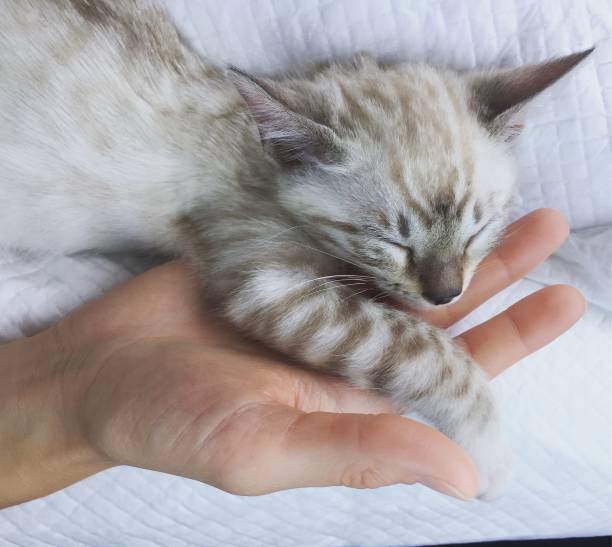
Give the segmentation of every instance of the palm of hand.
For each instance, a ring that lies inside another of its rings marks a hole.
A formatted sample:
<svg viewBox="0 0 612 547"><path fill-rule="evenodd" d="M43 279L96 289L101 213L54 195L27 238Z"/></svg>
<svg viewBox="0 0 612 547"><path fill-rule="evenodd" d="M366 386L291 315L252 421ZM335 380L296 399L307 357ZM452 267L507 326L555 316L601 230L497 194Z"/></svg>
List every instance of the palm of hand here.
<svg viewBox="0 0 612 547"><path fill-rule="evenodd" d="M478 487L474 468L462 450L433 429L398 416L390 404L378 396L355 389L327 377L284 364L280 358L247 343L224 325L216 324L197 297L197 289L182 265L169 264L142 275L74 313L57 330L73 351L69 370L79 378L76 397L80 428L109 464L127 464L188 476L238 494L258 494L291 487L342 484L357 487L373 487L387 484L421 482L449 494L471 498ZM572 288L557 285L537 292L493 319L463 334L460 340L492 377L553 339L571 325L583 312L583 298ZM523 276L562 242L568 229L558 214L541 209L513 224L503 245L487 259L464 297L457 304L423 316L426 320L444 327L452 324L496 292Z"/></svg>

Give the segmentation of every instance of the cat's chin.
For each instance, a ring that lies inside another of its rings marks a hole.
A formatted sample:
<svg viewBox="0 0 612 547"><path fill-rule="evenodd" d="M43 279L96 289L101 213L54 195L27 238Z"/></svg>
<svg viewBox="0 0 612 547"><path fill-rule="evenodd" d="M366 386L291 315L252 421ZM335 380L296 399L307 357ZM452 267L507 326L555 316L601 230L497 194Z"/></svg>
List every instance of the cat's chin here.
<svg viewBox="0 0 612 547"><path fill-rule="evenodd" d="M401 294L390 294L387 301L395 307L402 309L410 309L415 311L430 310L439 307L430 303L421 297L417 296L409 296Z"/></svg>
<svg viewBox="0 0 612 547"><path fill-rule="evenodd" d="M457 301L459 297L455 298L446 304L439 305L433 304L420 296L410 296L395 294L393 294L388 297L388 303L398 308L412 310L416 312L421 311L439 310L440 309L445 308Z"/></svg>
<svg viewBox="0 0 612 547"><path fill-rule="evenodd" d="M407 307L416 311L424 311L433 310L442 307L446 306L440 306L432 304L424 299L420 298L414 298L416 299L411 299L403 304L404 307Z"/></svg>

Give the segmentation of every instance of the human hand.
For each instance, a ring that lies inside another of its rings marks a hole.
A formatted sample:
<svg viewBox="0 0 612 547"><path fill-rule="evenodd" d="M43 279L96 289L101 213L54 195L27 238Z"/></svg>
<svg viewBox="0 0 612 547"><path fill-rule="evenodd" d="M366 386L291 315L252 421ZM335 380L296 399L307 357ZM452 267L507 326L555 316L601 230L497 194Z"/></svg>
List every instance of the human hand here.
<svg viewBox="0 0 612 547"><path fill-rule="evenodd" d="M36 393L20 399L7 420L6 405L0 415L0 442L16 442L18 454L0 459L0 506L49 493L107 467L124 464L186 476L237 494L252 495L296 487L334 485L375 487L396 483L423 483L439 491L462 498L473 498L477 489L478 477L468 457L459 447L432 428L397 415L391 403L372 393L358 390L329 377L286 364L282 358L248 342L215 319L198 298L198 290L185 267L173 262L141 275L71 314L57 325L34 338L9 345L0 354L17 363L27 348L32 366L7 367L10 390L0 391L0 401L15 401L15 393ZM492 378L561 334L583 314L584 300L574 288L554 285L534 293L488 321L462 334L457 339ZM420 313L427 321L446 328L503 288L516 281L556 249L567 236L567 226L557 212L539 209L510 226L503 244L485 260L462 299L448 307ZM28 424L26 443L19 433Z"/></svg>

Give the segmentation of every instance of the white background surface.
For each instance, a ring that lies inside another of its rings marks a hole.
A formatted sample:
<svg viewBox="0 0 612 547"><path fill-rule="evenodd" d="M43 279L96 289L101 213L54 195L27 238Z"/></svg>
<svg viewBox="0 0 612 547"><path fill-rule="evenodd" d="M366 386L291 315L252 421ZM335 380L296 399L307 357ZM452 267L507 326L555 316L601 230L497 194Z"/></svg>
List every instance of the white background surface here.
<svg viewBox="0 0 612 547"><path fill-rule="evenodd" d="M107 471L52 496L0 512L0 546L119 546L264 545L269 546L416 545L490 538L569 536L612 533L612 353L610 338L612 318L612 145L610 127L612 108L612 2L608 0L223 0L165 0L186 35L215 62L229 62L249 71L278 71L299 63L368 50L391 58L425 59L462 68L517 65L598 45L595 53L576 71L538 99L529 112L527 127L517 147L521 188L517 213L552 205L567 215L573 230L572 238L556 257L475 313L471 321L488 316L543 285L567 281L580 287L590 300L587 315L565 336L512 369L495 382L516 456L516 478L505 496L492 504L458 502L418 487L395 486L375 491L356 491L340 488L296 490L257 498L237 498L188 480L136 469L120 468ZM38 257L0 249L0 339L10 339L36 331L74 307L151 264L153 258L106 256Z"/></svg>

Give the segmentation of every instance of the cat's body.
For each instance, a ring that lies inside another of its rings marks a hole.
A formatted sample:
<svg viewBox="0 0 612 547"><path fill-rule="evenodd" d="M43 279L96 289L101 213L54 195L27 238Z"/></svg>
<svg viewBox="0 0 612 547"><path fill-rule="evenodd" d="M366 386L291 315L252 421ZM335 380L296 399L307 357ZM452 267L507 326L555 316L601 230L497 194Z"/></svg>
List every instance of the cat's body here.
<svg viewBox="0 0 612 547"><path fill-rule="evenodd" d="M315 368L336 373L357 386L382 390L404 408L418 411L469 451L480 472L482 493L493 494L506 481L509 465L493 401L483 373L443 332L361 293L370 285L415 305L449 303L465 289L477 265L499 236L515 178L504 141L509 129L507 112L560 77L583 57L578 55L516 73L464 76L423 65L380 66L366 57L344 66L334 64L283 81L254 79L234 70L228 73L204 61L183 44L167 17L150 0L0 0L0 194L4 209L0 219L0 245L59 252L144 247L184 253L199 274L205 293L226 317L245 332Z"/></svg>
<svg viewBox="0 0 612 547"><path fill-rule="evenodd" d="M0 80L2 84L0 95L0 173L4 199L10 198L0 218L0 244L62 252L96 248L172 245L167 241L171 223L184 208L190 196L198 195L217 179L211 151L202 153L201 128L195 125L202 120L220 150L226 147L223 127L218 129L206 119L227 111L229 85L221 85L222 71L210 68L210 78L199 78L193 89L192 111L187 96L191 91L173 67L173 60L150 54L151 48L135 42L128 51L129 35L95 23L96 16L104 21L104 13L87 7L88 2L74 2L86 13L91 9L89 22L69 1L1 1L0 6ZM184 50L171 25L162 18L156 31L177 61ZM208 161L213 169L207 185L194 177ZM180 69L198 74L209 69L198 64L189 67L183 62ZM237 92L233 92L235 104L241 100Z"/></svg>

